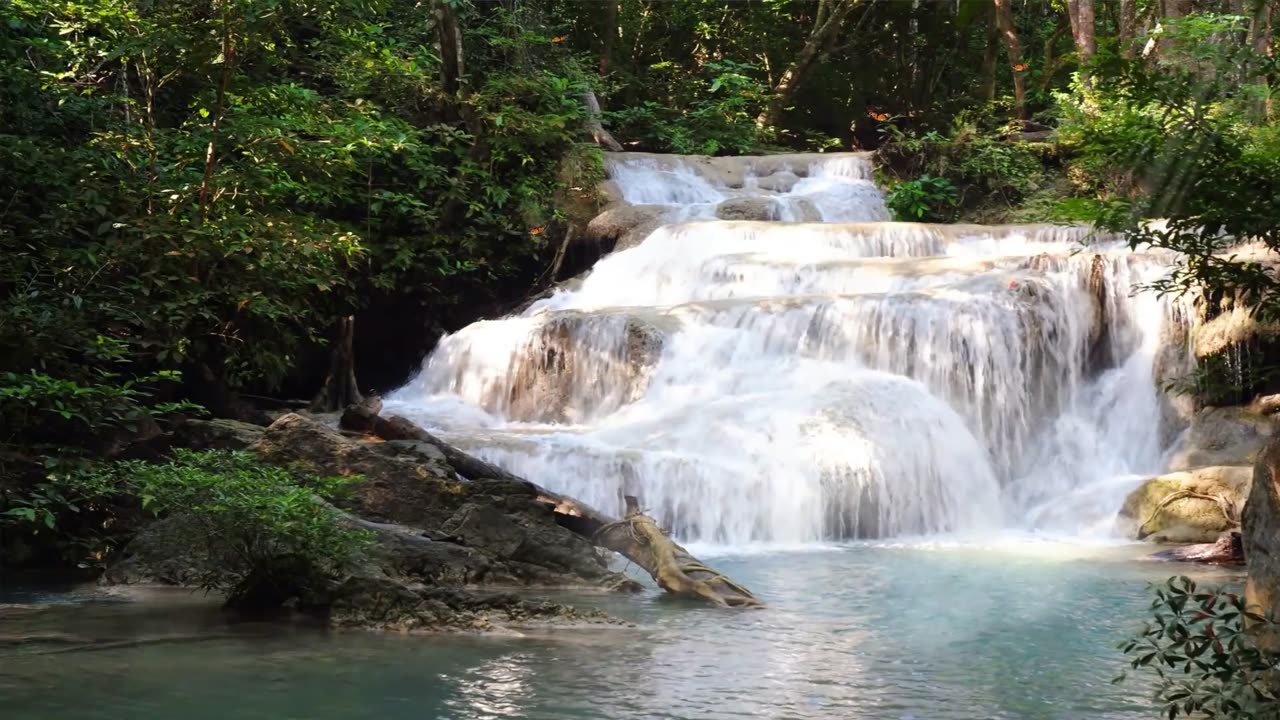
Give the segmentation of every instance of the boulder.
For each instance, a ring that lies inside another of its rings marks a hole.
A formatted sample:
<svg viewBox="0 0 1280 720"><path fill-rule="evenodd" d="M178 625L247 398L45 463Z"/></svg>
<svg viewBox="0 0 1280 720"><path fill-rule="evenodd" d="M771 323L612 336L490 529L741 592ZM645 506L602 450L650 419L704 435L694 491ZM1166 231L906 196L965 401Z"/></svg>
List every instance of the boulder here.
<svg viewBox="0 0 1280 720"><path fill-rule="evenodd" d="M667 208L657 205L642 205L618 204L607 208L588 223L578 242L596 242L606 251L621 250L637 245L656 229L664 223L668 212Z"/></svg>
<svg viewBox="0 0 1280 720"><path fill-rule="evenodd" d="M406 632L467 632L503 630L514 631L535 626L577 624L627 624L594 609L580 609L555 603L523 599L509 593L485 593L453 588L433 587L391 576L369 573L346 578L326 596L315 600L331 625L339 627L355 627Z"/></svg>
<svg viewBox="0 0 1280 720"><path fill-rule="evenodd" d="M1169 468L1177 471L1208 466L1233 465L1250 465L1268 439L1274 434L1280 419L1240 407L1204 408L1195 415L1170 461Z"/></svg>
<svg viewBox="0 0 1280 720"><path fill-rule="evenodd" d="M1280 437L1270 441L1259 455L1253 469L1253 490L1246 503L1242 518L1242 537L1248 575L1245 592L1246 604L1263 613L1270 611L1280 614Z"/></svg>
<svg viewBox="0 0 1280 720"><path fill-rule="evenodd" d="M784 170L772 174L761 177L755 178L754 182L759 189L779 193L787 193L792 191L800 179L795 173Z"/></svg>
<svg viewBox="0 0 1280 720"><path fill-rule="evenodd" d="M1182 543L1213 543L1224 532L1234 529L1239 523L1242 508L1249 492L1251 469L1246 466L1219 466L1172 473L1149 479L1127 497L1119 516L1131 523L1135 537L1159 542Z"/></svg>
<svg viewBox="0 0 1280 720"><path fill-rule="evenodd" d="M342 507L362 520L389 527L400 526L438 543L448 543L468 550L462 553L399 540L387 543L385 533L378 534L384 548L402 571L431 580L464 583L575 586L617 586L619 579L587 539L558 525L551 507L538 501L538 489L530 484L502 479L462 480L438 446L428 441L408 439L385 442L358 441L301 415L286 415L273 424L253 448L268 463L301 468L320 476L357 475L364 477Z"/></svg>
<svg viewBox="0 0 1280 720"><path fill-rule="evenodd" d="M716 217L722 220L733 221L771 221L779 219L779 208L776 202L770 198L764 197L741 197L725 200L716 206Z"/></svg>
<svg viewBox="0 0 1280 720"><path fill-rule="evenodd" d="M173 445L197 450L240 450L247 449L261 438L265 430L262 426L230 419L187 419L178 423L173 430Z"/></svg>

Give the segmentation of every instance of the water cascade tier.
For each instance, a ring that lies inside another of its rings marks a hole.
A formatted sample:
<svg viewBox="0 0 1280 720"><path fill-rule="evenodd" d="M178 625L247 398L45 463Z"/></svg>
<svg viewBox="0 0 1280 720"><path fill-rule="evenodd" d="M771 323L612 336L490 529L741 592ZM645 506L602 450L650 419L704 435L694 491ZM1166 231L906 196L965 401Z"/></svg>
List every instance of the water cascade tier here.
<svg viewBox="0 0 1280 720"><path fill-rule="evenodd" d="M939 225L890 222L866 154L701 158L621 154L609 157L609 175L623 203L661 207L663 224L634 245L603 258L587 275L513 317L479 322L443 339L414 380L387 399L390 405L480 457L615 514L629 494L682 541L792 543L1016 528L1062 534L1103 533L1137 476L1161 469L1161 402L1152 367L1172 311L1140 287L1168 269L1169 256L1132 252L1115 240L1072 227Z"/></svg>

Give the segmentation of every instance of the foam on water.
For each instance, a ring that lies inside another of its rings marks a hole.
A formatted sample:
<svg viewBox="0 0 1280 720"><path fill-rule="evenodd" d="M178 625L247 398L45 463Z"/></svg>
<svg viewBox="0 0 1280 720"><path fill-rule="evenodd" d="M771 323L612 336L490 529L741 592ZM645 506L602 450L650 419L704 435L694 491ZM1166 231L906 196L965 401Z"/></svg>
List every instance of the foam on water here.
<svg viewBox="0 0 1280 720"><path fill-rule="evenodd" d="M766 198L782 207L781 218L806 216L824 222L690 221L661 227L635 247L607 256L577 285L536 303L519 316L477 323L442 340L417 377L387 402L490 462L614 513L631 494L681 540L729 545L791 547L830 540L1025 531L1062 536L1107 537L1125 492L1161 467L1160 401L1152 369L1170 309L1137 288L1166 269L1169 257L1136 254L1085 229L1050 226L944 226L889 222L864 154L835 155L695 160L614 156L609 172L628 202L670 205L674 217L710 218L728 198Z"/></svg>

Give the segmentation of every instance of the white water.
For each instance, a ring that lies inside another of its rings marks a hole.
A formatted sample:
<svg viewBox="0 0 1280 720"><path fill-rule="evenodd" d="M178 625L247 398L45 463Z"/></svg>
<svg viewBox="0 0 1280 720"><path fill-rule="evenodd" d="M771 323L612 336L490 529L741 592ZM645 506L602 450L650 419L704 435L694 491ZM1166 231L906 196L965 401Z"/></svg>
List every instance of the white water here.
<svg viewBox="0 0 1280 720"><path fill-rule="evenodd" d="M615 162L610 172L628 202L669 205L678 223L660 228L639 245L604 258L576 289L560 291L517 317L480 322L442 340L417 378L389 398L389 405L490 461L613 513L630 494L683 540L717 543L801 543L837 538L980 532L1004 528L1081 536L1106 534L1125 494L1142 475L1160 471L1160 399L1151 373L1167 311L1154 296L1132 294L1136 285L1166 268L1162 258L1135 254L1077 228L936 226L889 222L865 156L806 157L807 164L748 160L740 182L717 169L649 159ZM714 222L717 204L744 197L768 198L782 220L808 216L824 222Z"/></svg>

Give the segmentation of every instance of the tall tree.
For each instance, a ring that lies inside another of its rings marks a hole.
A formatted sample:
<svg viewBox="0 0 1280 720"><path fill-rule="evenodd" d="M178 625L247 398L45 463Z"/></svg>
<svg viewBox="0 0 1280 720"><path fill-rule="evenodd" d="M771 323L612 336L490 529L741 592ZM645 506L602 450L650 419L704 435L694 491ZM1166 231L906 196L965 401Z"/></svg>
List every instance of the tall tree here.
<svg viewBox="0 0 1280 720"><path fill-rule="evenodd" d="M1067 10L1078 60L1081 67L1081 80L1084 85L1089 86L1089 79L1087 71L1083 69L1096 53L1095 17L1093 0L1067 0Z"/></svg>
<svg viewBox="0 0 1280 720"><path fill-rule="evenodd" d="M1277 3L1273 0L1252 0L1252 10L1249 29L1248 40L1252 48L1257 54L1270 57L1274 54L1274 26L1276 7ZM1262 105L1262 114L1269 120L1275 117L1275 101L1269 92Z"/></svg>
<svg viewBox="0 0 1280 720"><path fill-rule="evenodd" d="M1015 111L1018 118L1026 119L1026 82L1025 73L1026 67L1023 61L1021 42L1016 29L1012 9L1012 0L993 0L999 33L1004 41L1007 56L1013 77L1015 104Z"/></svg>
<svg viewBox="0 0 1280 720"><path fill-rule="evenodd" d="M863 0L819 0L812 26L803 46L795 58L780 75L772 90L773 96L757 120L758 124L765 126L777 125L786 109L791 103L798 89L817 65L824 61L834 47L847 20L854 8L861 4Z"/></svg>
<svg viewBox="0 0 1280 720"><path fill-rule="evenodd" d="M1134 52L1133 43L1137 33L1137 0L1119 0L1118 25L1118 38L1122 55L1131 58Z"/></svg>

